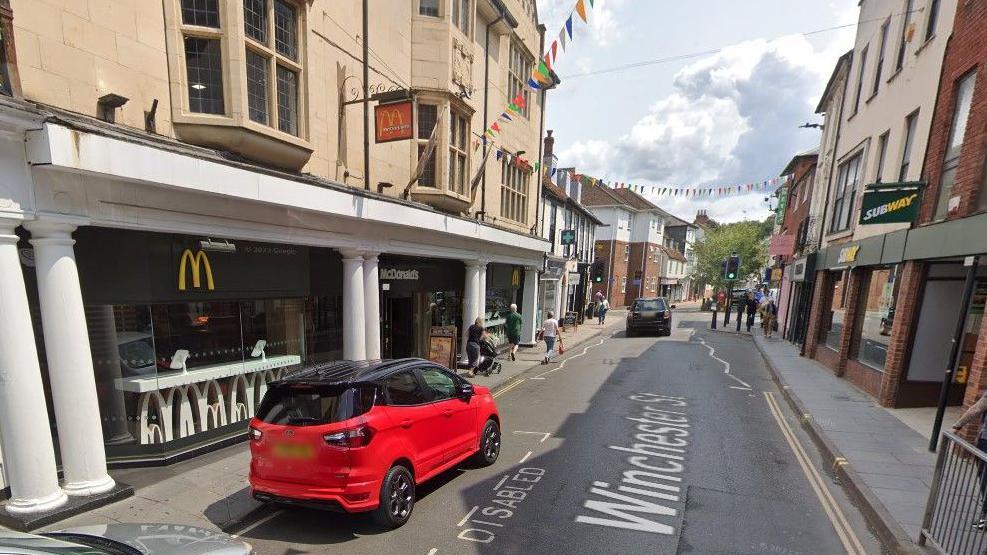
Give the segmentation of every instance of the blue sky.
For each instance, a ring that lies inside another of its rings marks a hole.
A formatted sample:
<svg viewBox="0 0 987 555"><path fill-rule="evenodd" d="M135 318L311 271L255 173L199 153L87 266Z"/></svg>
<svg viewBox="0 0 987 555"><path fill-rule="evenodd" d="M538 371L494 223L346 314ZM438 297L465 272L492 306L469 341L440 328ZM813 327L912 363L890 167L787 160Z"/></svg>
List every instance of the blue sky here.
<svg viewBox="0 0 987 555"><path fill-rule="evenodd" d="M813 112L837 58L853 46L854 27L805 36L801 34L857 21L858 0L595 0L588 26L578 23L574 40L555 65L563 85L549 93L546 127L554 132L560 165L576 167L589 175L629 183L684 186L741 184L777 176L794 154L818 146L819 130L797 128L801 123L821 121ZM654 198L662 207L690 221L699 207L721 222L763 217L768 213L762 192L712 201ZM576 0L538 0L539 18L548 27L546 43L555 38ZM719 53L608 73L577 75L634 63L714 50Z"/></svg>

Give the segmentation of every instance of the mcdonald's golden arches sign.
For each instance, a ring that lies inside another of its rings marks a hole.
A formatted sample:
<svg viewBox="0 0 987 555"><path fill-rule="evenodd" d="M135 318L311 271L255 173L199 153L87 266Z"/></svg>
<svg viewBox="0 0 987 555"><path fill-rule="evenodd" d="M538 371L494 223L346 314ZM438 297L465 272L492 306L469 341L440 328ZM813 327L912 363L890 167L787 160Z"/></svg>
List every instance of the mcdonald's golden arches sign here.
<svg viewBox="0 0 987 555"><path fill-rule="evenodd" d="M203 274L205 278L205 288L211 291L215 289L211 266L207 255L205 251L200 250L194 254L190 249L185 249L180 257L178 280L178 291L187 291L186 274L190 272L191 276L191 287L200 289L203 285L202 280Z"/></svg>
<svg viewBox="0 0 987 555"><path fill-rule="evenodd" d="M382 104L375 106L375 141L379 143L411 139L414 131L413 120L413 109L411 100L389 104Z"/></svg>

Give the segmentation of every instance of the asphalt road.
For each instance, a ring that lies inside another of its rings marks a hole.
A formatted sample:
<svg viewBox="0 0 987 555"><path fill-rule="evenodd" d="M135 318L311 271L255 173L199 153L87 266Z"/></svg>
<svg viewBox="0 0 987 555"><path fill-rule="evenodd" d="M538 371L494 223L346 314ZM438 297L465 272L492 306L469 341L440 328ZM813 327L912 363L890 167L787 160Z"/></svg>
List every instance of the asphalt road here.
<svg viewBox="0 0 987 555"><path fill-rule="evenodd" d="M621 327L611 327L603 337L566 353L565 361L527 373L522 381L500 391L497 398L504 424L504 440L499 462L486 469L458 468L419 488L422 496L409 523L401 529L381 533L367 516L338 515L313 510L269 508L232 530L253 544L259 553L498 553L881 553L880 545L818 459L817 454L786 407L751 340L706 330L708 314L680 312L672 338L624 337Z"/></svg>

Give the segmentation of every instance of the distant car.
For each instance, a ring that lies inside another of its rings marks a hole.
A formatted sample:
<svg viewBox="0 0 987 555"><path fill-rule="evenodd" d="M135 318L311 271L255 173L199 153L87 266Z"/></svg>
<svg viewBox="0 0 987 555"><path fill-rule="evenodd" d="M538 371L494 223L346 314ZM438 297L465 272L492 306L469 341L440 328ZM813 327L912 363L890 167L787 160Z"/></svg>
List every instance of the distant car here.
<svg viewBox="0 0 987 555"><path fill-rule="evenodd" d="M501 442L500 417L489 388L476 386L436 364L422 359L397 360L323 363L304 368L270 385L254 419L249 422L251 461L249 478L254 498L266 502L350 512L374 511L375 519L387 528L397 528L409 520L416 500L416 486L470 458L479 466L492 465L498 458Z"/></svg>
<svg viewBox="0 0 987 555"><path fill-rule="evenodd" d="M115 524L84 526L36 535L5 530L0 530L0 553L14 555L40 555L45 554L90 555L250 555L254 553L250 544L233 538L227 534L193 526L166 524L137 524Z"/></svg>
<svg viewBox="0 0 987 555"><path fill-rule="evenodd" d="M653 298L637 298L629 308L626 318L626 334L629 338L639 332L655 332L661 335L670 336L672 327L672 314L671 309L675 309L675 305L669 305L666 299L661 297Z"/></svg>

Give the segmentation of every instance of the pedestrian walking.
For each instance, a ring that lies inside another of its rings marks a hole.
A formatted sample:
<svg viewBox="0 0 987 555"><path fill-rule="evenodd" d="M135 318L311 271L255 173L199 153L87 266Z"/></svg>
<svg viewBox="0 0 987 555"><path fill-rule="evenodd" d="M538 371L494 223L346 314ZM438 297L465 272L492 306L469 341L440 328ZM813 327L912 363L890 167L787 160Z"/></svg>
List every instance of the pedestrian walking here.
<svg viewBox="0 0 987 555"><path fill-rule="evenodd" d="M475 371L480 355L480 343L486 334L486 330L484 326L484 319L481 317L477 317L473 325L468 328L467 335L467 343L466 347L468 362L468 368L467 377L475 377Z"/></svg>
<svg viewBox="0 0 987 555"><path fill-rule="evenodd" d="M522 316L518 313L516 304L511 304L509 308L509 312L506 318L506 332L510 348L510 360L516 361L516 354L521 340Z"/></svg>
<svg viewBox="0 0 987 555"><path fill-rule="evenodd" d="M982 451L987 451L987 389L981 396L957 421L952 427L953 431L958 433L963 427L977 420L980 422L980 431L977 438L976 447ZM978 478L980 495L982 499L980 513L971 525L978 530L987 530L987 463L975 458L978 468Z"/></svg>
<svg viewBox="0 0 987 555"><path fill-rule="evenodd" d="M761 306L760 310L762 322L764 329L765 338L770 339L772 336L777 315L777 307L772 298L768 297L766 301Z"/></svg>
<svg viewBox="0 0 987 555"><path fill-rule="evenodd" d="M598 324L602 326L605 322L606 315L610 307L609 303L606 298L601 298L597 306L597 310Z"/></svg>
<svg viewBox="0 0 987 555"><path fill-rule="evenodd" d="M758 304L753 293L748 291L746 301L746 313L747 317L746 324L746 329L748 333L750 333L755 323L755 316L758 309Z"/></svg>
<svg viewBox="0 0 987 555"><path fill-rule="evenodd" d="M559 322L553 317L555 316L550 310L547 314L547 319L542 323L543 335L546 345L546 352L541 364L548 364L555 355L555 346L557 340L561 341L561 336Z"/></svg>

